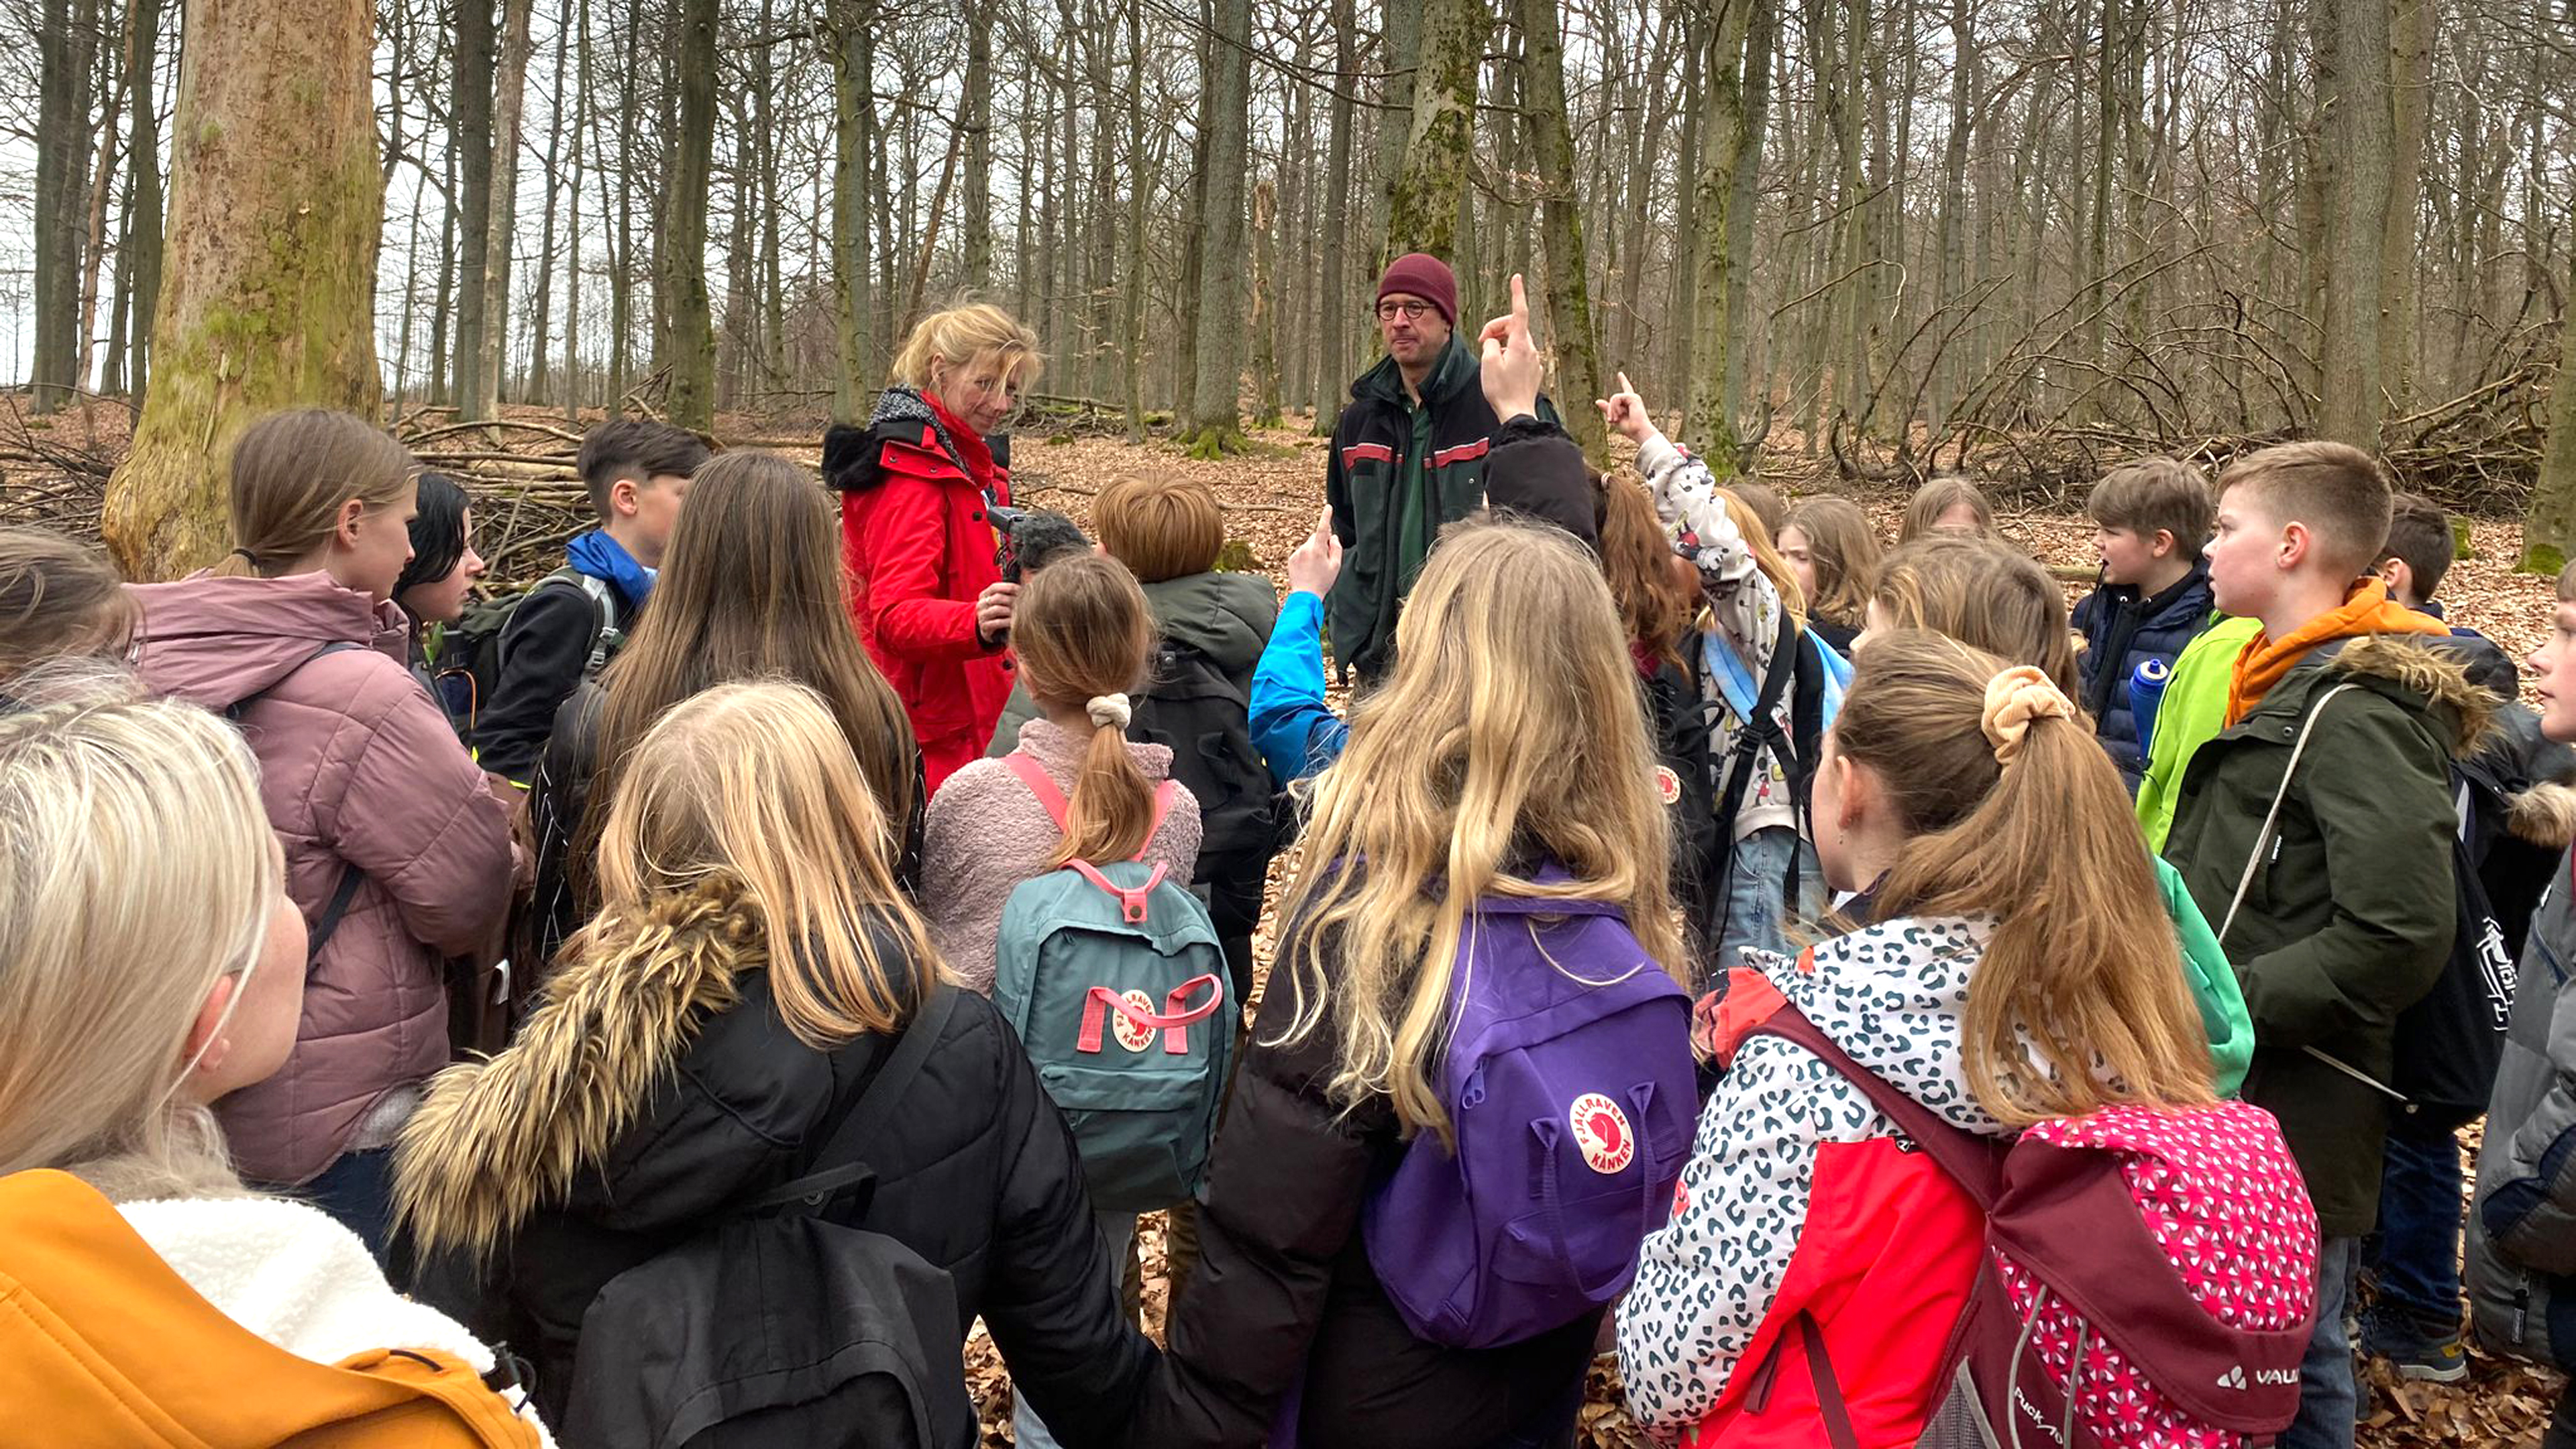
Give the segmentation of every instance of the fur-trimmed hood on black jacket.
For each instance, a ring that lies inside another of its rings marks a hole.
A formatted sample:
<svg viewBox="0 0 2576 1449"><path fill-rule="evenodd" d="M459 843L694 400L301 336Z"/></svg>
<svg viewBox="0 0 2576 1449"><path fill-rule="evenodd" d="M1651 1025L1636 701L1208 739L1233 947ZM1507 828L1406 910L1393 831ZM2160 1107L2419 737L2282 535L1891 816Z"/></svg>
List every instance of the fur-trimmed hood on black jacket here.
<svg viewBox="0 0 2576 1449"><path fill-rule="evenodd" d="M725 881L656 900L633 918L607 921L548 984L542 1004L504 1053L441 1072L398 1144L396 1200L405 1240L423 1261L419 1292L534 1362L541 1405L561 1407L584 1311L610 1279L689 1239L735 1206L807 1173L842 1164L814 1158L882 1065L894 1038L869 1036L820 1052L791 1035L771 996L765 928L757 908ZM952 1276L961 1326L983 1317L1018 1383L1066 1445L1118 1444L1154 1357L1112 1294L1071 1137L1010 1028L985 999L967 993L865 1157L878 1182L860 1225L895 1238Z"/></svg>

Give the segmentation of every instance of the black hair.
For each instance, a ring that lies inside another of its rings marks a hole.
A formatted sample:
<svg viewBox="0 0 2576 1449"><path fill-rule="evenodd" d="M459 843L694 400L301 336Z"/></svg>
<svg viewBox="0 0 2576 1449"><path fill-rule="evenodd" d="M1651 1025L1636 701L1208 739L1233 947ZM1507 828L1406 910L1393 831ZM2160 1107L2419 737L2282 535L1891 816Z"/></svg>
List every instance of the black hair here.
<svg viewBox="0 0 2576 1449"><path fill-rule="evenodd" d="M643 418L632 417L610 420L587 433L575 463L586 484L595 513L605 521L609 513L609 492L621 477L642 484L660 476L691 477L712 456L709 447L699 435L671 425Z"/></svg>
<svg viewBox="0 0 2576 1449"><path fill-rule="evenodd" d="M464 516L471 503L470 495L452 478L439 472L425 471L418 476L416 513L409 527L413 556L396 581L392 595L397 600L412 587L446 578L459 565L467 546Z"/></svg>

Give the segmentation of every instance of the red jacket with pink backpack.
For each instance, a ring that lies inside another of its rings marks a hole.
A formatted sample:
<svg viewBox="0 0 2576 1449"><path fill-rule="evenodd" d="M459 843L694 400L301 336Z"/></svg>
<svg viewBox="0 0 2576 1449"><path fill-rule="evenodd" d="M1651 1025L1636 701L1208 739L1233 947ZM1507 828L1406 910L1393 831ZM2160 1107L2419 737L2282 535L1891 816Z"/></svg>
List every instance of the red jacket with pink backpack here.
<svg viewBox="0 0 2576 1449"><path fill-rule="evenodd" d="M1705 1108L1669 1226L1645 1242L1636 1286L1619 1313L1619 1349L1632 1412L1657 1437L1691 1446L2001 1444L2067 1449L2153 1444L2215 1448L2271 1437L2291 1421L2313 1305L2317 1221L2276 1122L2241 1102L2174 1111L2122 1106L2013 1133L1979 1107L1965 1086L1959 1020L1989 926L1964 919L1895 919L1734 974L1718 1032L1730 1069Z"/></svg>

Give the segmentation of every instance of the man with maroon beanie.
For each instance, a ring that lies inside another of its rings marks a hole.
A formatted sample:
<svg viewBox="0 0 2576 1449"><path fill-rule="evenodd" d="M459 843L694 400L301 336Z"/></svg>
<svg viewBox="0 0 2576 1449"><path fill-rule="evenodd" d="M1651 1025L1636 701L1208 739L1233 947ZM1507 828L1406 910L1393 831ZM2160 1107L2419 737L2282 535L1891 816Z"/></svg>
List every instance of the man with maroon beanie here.
<svg viewBox="0 0 2576 1449"><path fill-rule="evenodd" d="M1383 675L1390 665L1396 614L1441 526L1483 506L1486 459L1502 423L1482 393L1477 355L1457 339L1457 283L1450 267L1431 255L1412 252L1389 264L1378 287L1374 315L1387 355L1355 381L1336 428L1326 483L1334 531L1345 549L1342 571L1326 604L1333 652L1345 676L1355 669L1364 685ZM1531 425L1554 426L1556 413L1542 396Z"/></svg>

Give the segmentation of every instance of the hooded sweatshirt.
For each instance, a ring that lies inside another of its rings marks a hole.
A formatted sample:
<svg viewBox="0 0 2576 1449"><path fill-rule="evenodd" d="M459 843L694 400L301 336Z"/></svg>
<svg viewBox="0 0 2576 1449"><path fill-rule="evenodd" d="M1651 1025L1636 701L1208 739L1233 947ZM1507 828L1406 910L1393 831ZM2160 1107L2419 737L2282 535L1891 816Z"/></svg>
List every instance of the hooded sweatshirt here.
<svg viewBox="0 0 2576 1449"><path fill-rule="evenodd" d="M484 943L508 906L513 857L506 810L406 665L407 627L401 612L316 573L273 579L207 577L135 588L145 615L137 634L140 673L150 688L220 712L240 706L239 724L260 764L262 799L285 852L288 891L309 922L321 914L348 867L362 877L343 917L309 971L295 1050L277 1075L229 1096L216 1108L245 1177L287 1187L311 1181L347 1149L389 1145L421 1084L448 1060L443 961ZM323 654L330 643L358 646Z"/></svg>

